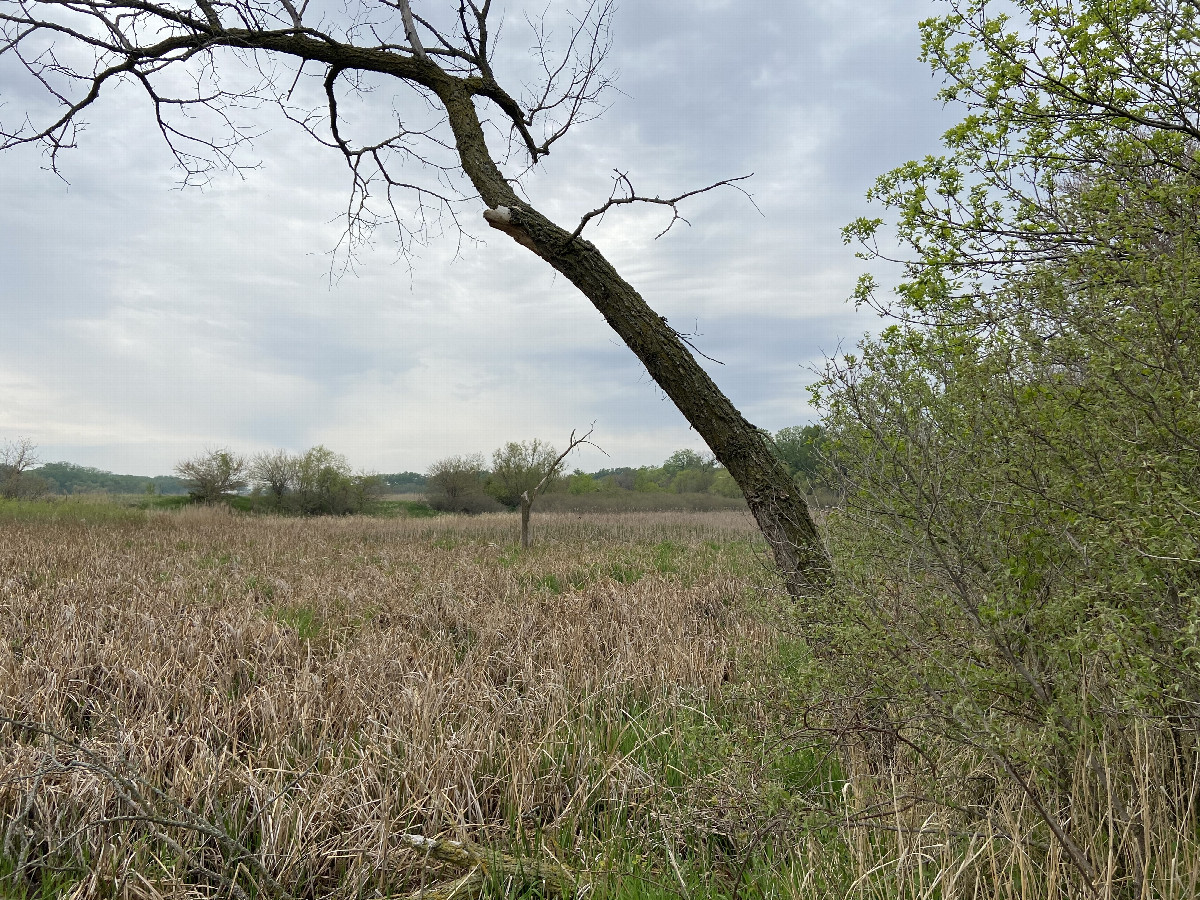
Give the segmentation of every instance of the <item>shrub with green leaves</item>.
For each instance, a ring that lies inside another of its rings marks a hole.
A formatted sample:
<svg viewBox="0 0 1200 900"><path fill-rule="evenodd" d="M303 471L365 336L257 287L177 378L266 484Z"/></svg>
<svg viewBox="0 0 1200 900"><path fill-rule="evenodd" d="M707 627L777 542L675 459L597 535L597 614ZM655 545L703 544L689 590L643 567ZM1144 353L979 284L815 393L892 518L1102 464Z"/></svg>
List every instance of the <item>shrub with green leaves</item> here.
<svg viewBox="0 0 1200 900"><path fill-rule="evenodd" d="M814 645L839 648L824 655L847 687L887 705L902 734L934 757L954 747L1022 791L1079 875L1094 882L1107 858L1130 889L1139 886L1154 852L1148 821L1182 823L1194 804L1200 712L1200 326L1200 74L1196 7L1171 0L1131 4L1018 0L1005 18L982 2L955 2L949 15L923 23L925 56L946 79L945 100L965 103L969 114L945 136L947 155L907 164L879 178L870 196L898 215L899 240L910 252L902 284L887 298L867 275L856 295L892 319L885 331L829 366L817 390L847 504L829 520L829 536L840 570L838 590L808 610ZM1127 774L1156 754L1165 785L1153 798L1137 795ZM872 257L882 221L862 219L845 229ZM961 806L951 778L930 787ZM1108 835L1088 849L1087 832Z"/></svg>

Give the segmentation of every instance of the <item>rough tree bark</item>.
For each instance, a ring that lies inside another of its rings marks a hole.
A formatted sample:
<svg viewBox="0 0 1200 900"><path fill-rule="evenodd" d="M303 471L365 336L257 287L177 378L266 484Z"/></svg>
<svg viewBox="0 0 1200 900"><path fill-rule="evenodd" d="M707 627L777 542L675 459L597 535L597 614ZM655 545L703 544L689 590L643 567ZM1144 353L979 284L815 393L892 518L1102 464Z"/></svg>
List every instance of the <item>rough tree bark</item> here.
<svg viewBox="0 0 1200 900"><path fill-rule="evenodd" d="M831 575L829 560L804 497L760 433L728 399L694 357L678 333L621 276L592 243L560 227L518 197L489 153L469 87L451 79L438 79L430 85L446 108L463 169L490 210L483 214L488 223L543 258L578 288L614 329L738 483L793 596L799 598L827 589Z"/></svg>
<svg viewBox="0 0 1200 900"><path fill-rule="evenodd" d="M581 291L639 359L743 490L749 507L772 550L790 592L797 597L825 589L829 579L829 562L802 493L757 429L735 407L696 360L679 335L645 301L590 242L571 234L513 195L484 214L488 221L543 258Z"/></svg>
<svg viewBox="0 0 1200 900"><path fill-rule="evenodd" d="M180 132L162 119L190 104L237 106L245 97L217 93L180 100L163 100L154 81L164 69L228 47L243 61L250 54L276 54L324 66L329 136L318 135L307 120L299 122L325 144L341 149L354 175L355 190L366 190L361 167L372 162L380 168L389 192L402 184L388 175L377 145L352 148L340 132L335 87L344 74L349 82L368 73L405 81L445 108L460 166L484 204L486 221L544 259L588 298L701 436L742 489L793 596L800 598L828 587L831 567L803 496L762 437L713 382L677 333L580 233L595 211L569 232L520 199L488 149L475 102L488 101L501 111L534 163L567 131L582 105L594 99L603 47L597 50L601 24L612 12L608 0L594 0L578 23L587 45L586 22L596 24L580 66L563 75L563 67L546 66L547 90L523 106L498 84L491 68L488 23L491 0L460 0L456 10L461 29L455 42L402 0L387 5L401 14L408 45L381 43L365 46L355 39L366 31L349 27L332 34L324 19L315 27L304 21L307 4L297 8L288 0L275 5L228 0L219 4L196 0L197 16L185 6L143 0L0 0L1 54L12 53L43 88L63 74L62 56L46 56L39 41L71 43L96 59L70 74L63 91L50 91L61 112L40 129L25 121L13 132L0 126L0 147L40 142L55 166L58 152L74 146L80 129L76 119L112 80L130 79L146 89L178 161L191 178L195 159L173 143ZM540 145L530 131L535 119L566 109L566 117ZM234 140L229 144L211 143L214 156L228 165L230 147L251 137L230 124ZM608 204L641 201L675 204L631 193ZM556 80L568 80L562 100L549 97ZM266 96L284 106L268 74ZM417 26L427 29L424 45L417 35Z"/></svg>

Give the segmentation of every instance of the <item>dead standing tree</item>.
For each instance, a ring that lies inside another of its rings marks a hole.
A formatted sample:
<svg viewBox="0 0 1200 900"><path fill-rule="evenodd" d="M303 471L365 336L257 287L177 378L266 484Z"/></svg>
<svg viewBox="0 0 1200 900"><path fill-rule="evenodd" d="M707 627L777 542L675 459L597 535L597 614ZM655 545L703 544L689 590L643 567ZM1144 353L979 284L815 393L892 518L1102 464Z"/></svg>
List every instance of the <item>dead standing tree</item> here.
<svg viewBox="0 0 1200 900"><path fill-rule="evenodd" d="M530 519L534 500L540 495L552 478L558 474L566 458L578 447L585 444L601 449L589 439L596 428L594 423L583 436L577 437L575 429L571 433L567 448L550 463L545 472L533 488L522 491L518 498L521 518L521 531L520 544L523 549L529 549L531 541Z"/></svg>
<svg viewBox="0 0 1200 900"><path fill-rule="evenodd" d="M678 220L680 200L737 180L731 179L668 199L638 196L628 178L619 175L612 197L570 229L558 226L519 196L485 141L480 108L497 112L532 166L573 126L591 114L608 82L603 72L613 2L593 0L574 19L562 54L551 54L545 21L533 23L543 77L519 99L500 84L493 69L492 0L464 0L411 8L408 0L365 0L340 12L285 0L0 0L0 63L15 60L48 104L36 104L15 127L0 121L0 147L41 143L56 169L59 152L75 146L86 110L116 82L132 83L145 91L162 134L190 183L204 182L214 168L238 165L234 153L255 134L235 119L245 107L271 101L322 143L341 152L352 175L348 236L351 253L363 230L388 219L400 225L401 244L420 236L396 210L397 197L411 191L422 226L430 213L448 215L457 225L463 205L483 201L486 222L538 255L579 289L627 344L739 484L792 593L797 599L827 586L831 569L803 497L757 430L744 418L693 357L685 339L655 312L582 233L588 223L617 205L644 202L664 204ZM396 133L372 142L353 144L347 134L353 127L341 105L382 85L406 86L416 95L409 122L436 109L439 121L407 127L397 113ZM316 75L321 97L308 108L292 103L297 84ZM420 162L437 176L424 186L400 178L401 166ZM253 73L253 83L242 89L225 86L234 70ZM454 191L460 172L471 186Z"/></svg>
<svg viewBox="0 0 1200 900"><path fill-rule="evenodd" d="M0 450L0 497L7 499L15 499L22 496L22 487L28 470L37 465L36 445L28 438L22 437L14 441L6 442Z"/></svg>

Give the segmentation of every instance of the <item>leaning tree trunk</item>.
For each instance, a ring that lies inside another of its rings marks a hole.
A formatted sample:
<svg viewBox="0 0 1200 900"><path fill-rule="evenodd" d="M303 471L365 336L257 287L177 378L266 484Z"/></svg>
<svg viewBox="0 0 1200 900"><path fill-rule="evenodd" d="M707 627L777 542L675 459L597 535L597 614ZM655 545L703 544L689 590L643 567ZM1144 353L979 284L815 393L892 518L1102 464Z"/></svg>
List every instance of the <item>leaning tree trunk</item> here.
<svg viewBox="0 0 1200 900"><path fill-rule="evenodd" d="M448 76L432 86L448 112L462 166L487 205L486 220L544 259L583 293L641 361L742 489L749 507L770 546L792 596L798 599L827 589L831 575L829 560L802 494L757 429L747 421L702 368L677 333L642 298L591 243L568 232L519 199L489 153L471 95L461 82Z"/></svg>

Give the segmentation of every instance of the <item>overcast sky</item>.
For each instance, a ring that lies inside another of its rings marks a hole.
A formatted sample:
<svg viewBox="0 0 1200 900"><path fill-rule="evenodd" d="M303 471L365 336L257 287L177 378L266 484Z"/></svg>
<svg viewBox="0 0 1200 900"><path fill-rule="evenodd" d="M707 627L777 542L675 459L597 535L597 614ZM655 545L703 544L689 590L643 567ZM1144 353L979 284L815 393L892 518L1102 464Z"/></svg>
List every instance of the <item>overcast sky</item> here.
<svg viewBox="0 0 1200 900"><path fill-rule="evenodd" d="M391 233L380 231L351 274L329 281L348 185L341 159L268 110L258 121L266 132L246 159L262 165L244 175L222 174L205 190L176 190L178 176L136 93L118 90L92 109L80 147L65 159L63 183L32 149L8 152L0 163L0 441L25 436L37 443L42 461L66 460L124 473L159 474L204 448L225 446L245 452L326 444L364 470L421 472L436 458L536 437L562 446L571 430L596 422L596 440L610 455L582 451L572 462L583 468L660 463L674 449L704 445L588 302L537 258L469 214L475 244L451 234L399 259ZM669 195L727 177L755 173L748 186L757 208L732 189L705 194L683 209L690 222L653 239L670 218L659 208L617 210L587 234L656 310L724 366L705 365L752 423L772 430L812 420L805 388L823 357L876 325L845 302L863 265L840 240L839 227L870 210L862 196L877 174L936 148L953 115L933 99L937 84L919 59L918 21L940 10L927 0L625 0L615 19L611 63L619 88L604 115L563 139L526 185L530 202L568 228L607 197L613 168L629 172L641 193ZM498 74L528 58L529 35L519 14L507 14ZM0 68L0 112L7 118L30 97L8 69ZM417 11L445 0L412 0Z"/></svg>

